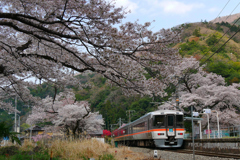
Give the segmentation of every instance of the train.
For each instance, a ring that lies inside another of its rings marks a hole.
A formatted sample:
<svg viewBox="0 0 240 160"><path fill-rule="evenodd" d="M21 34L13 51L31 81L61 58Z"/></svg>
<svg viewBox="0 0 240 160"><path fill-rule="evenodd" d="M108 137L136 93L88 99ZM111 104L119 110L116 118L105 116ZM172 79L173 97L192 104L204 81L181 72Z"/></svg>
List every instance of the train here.
<svg viewBox="0 0 240 160"><path fill-rule="evenodd" d="M136 120L127 124L123 125L117 129L112 132L112 136L113 136L116 143L128 146L150 147L163 148L178 148L182 147L183 143L184 135L185 131L183 122L184 116L183 112L174 110L159 110L152 112L148 113Z"/></svg>

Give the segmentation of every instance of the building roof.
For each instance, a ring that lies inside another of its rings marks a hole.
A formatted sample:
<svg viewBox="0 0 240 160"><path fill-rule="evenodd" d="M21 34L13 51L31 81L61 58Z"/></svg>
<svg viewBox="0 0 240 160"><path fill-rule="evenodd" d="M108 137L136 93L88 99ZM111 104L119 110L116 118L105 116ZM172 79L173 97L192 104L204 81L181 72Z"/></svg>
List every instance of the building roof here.
<svg viewBox="0 0 240 160"><path fill-rule="evenodd" d="M201 118L197 118L193 117L193 122L194 121L197 121L202 120L200 121L204 120ZM184 117L184 120L191 120L192 118L190 117Z"/></svg>
<svg viewBox="0 0 240 160"><path fill-rule="evenodd" d="M23 131L27 132L30 131L30 130L35 131L43 131L45 130L41 128L43 127L36 126L34 126L33 125L32 130L31 127Z"/></svg>

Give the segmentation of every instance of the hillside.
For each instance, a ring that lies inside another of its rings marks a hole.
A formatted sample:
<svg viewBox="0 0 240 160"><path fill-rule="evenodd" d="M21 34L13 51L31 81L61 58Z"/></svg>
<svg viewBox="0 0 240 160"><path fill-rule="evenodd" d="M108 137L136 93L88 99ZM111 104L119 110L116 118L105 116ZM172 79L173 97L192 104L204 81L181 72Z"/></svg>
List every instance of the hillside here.
<svg viewBox="0 0 240 160"><path fill-rule="evenodd" d="M149 112L153 111L157 109L157 105L152 104L153 99L149 97L142 97L139 95L127 96L123 95L121 90L120 88L116 86L112 86L110 87L105 78L104 79L101 75L95 74L92 78L87 75L83 76L82 74L79 78L84 79L86 79L88 84L91 84L92 87L81 90L75 91L77 100L85 100L89 101L91 105L91 109L94 111L99 111L101 115L102 114L105 121L105 129L110 129L110 124L116 124L119 122L119 118L121 118L121 121L128 124L129 118L127 114L127 110L134 110L135 112L131 114L131 121L135 120L140 117ZM160 100L155 97L155 100Z"/></svg>
<svg viewBox="0 0 240 160"><path fill-rule="evenodd" d="M231 27L230 23L223 23L225 22L215 24L210 22L203 22L201 23L197 23L187 24L184 26L184 30L182 34L182 43L178 44L174 47L179 49L179 52L182 57L188 57L192 56L199 60L203 62L209 58L214 52L215 54L213 57L206 62L206 70L209 72L213 72L223 76L226 80L228 84L235 82L239 82L240 76L240 62L239 64L240 58L240 35L238 34L219 50L218 49L237 31L240 27L234 26L237 28ZM222 37L226 31L228 33L223 37ZM215 52L218 50L217 54Z"/></svg>
<svg viewBox="0 0 240 160"><path fill-rule="evenodd" d="M235 20L239 18L240 17L240 13L236 13L238 14L234 14L229 16L224 16L216 18L210 21L210 22L215 23L219 23L224 22L233 23L234 21Z"/></svg>

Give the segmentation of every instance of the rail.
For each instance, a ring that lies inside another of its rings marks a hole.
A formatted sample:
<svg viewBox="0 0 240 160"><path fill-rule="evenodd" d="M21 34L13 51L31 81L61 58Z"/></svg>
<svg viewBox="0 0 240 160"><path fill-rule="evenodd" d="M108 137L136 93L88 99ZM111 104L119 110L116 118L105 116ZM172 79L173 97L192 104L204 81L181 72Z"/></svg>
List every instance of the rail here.
<svg viewBox="0 0 240 160"><path fill-rule="evenodd" d="M199 155L212 157L227 158L240 159L240 154L234 154L230 153L232 154L226 153L217 153L204 151L200 151L196 150L195 153L195 155ZM184 149L176 149L174 150L164 150L166 151L173 152L182 153L189 154L193 154L192 150Z"/></svg>

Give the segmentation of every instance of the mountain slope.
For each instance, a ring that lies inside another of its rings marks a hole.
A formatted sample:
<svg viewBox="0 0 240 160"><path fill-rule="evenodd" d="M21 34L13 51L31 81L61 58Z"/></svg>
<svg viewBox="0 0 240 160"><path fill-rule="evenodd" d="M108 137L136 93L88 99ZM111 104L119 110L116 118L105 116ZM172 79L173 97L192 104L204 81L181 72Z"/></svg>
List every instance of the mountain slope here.
<svg viewBox="0 0 240 160"><path fill-rule="evenodd" d="M182 57L188 57L192 56L201 61L206 63L205 69L209 72L213 72L223 76L228 84L235 83L239 83L240 81L240 34L238 34L225 45L223 45L238 29L239 31L240 26L236 26L232 27L232 25L226 22L217 23L207 22L201 22L197 23L193 23L184 25L184 30L182 34L182 43L177 44L175 47L179 49L179 52ZM213 54L215 55L209 59L208 58ZM208 59L207 62L204 61ZM214 52L219 51L216 53Z"/></svg>
<svg viewBox="0 0 240 160"><path fill-rule="evenodd" d="M218 23L225 22L232 23L232 22L240 17L240 13L236 13L238 14L234 14L229 16L224 16L216 18L210 21L210 22L214 23Z"/></svg>

